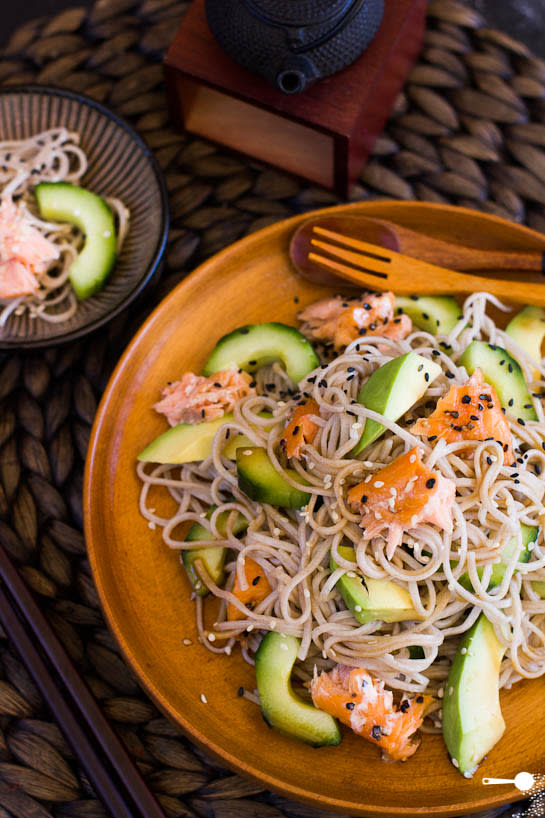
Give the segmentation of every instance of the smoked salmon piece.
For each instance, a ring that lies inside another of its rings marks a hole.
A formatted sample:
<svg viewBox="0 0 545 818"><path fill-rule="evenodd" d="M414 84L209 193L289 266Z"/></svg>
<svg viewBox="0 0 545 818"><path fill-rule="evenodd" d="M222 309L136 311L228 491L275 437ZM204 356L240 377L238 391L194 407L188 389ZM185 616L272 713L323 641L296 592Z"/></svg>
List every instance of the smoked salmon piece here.
<svg viewBox="0 0 545 818"><path fill-rule="evenodd" d="M416 447L397 458L372 476L370 481L360 483L348 491L348 502L362 513L361 527L365 529L365 536L370 539L388 529L386 556L391 559L397 546L401 543L403 532L416 527L420 523L430 523L448 531L452 531L452 508L455 501L455 483L437 472L433 472L421 463L421 449Z"/></svg>
<svg viewBox="0 0 545 818"><path fill-rule="evenodd" d="M38 278L46 271L52 261L58 259L60 254L59 248L31 224L29 213L21 206L17 206L10 200L4 200L0 205L0 298L7 299L32 294L39 288Z"/></svg>
<svg viewBox="0 0 545 818"><path fill-rule="evenodd" d="M339 719L343 723L351 727L353 731L380 747L388 759L404 761L414 754L419 745L419 738L414 734L420 726L429 707L434 701L433 697L428 695L419 695L409 698L403 697L398 708L394 705L392 692L384 687L384 682L371 676L369 672L363 668L353 668L343 665L336 665L331 672L324 672L314 677L310 684L310 690L315 706Z"/></svg>
<svg viewBox="0 0 545 818"><path fill-rule="evenodd" d="M249 587L245 590L241 590L237 573L235 577L235 581L232 592L243 604L251 610L271 593L271 587L263 570L257 562L249 558L245 558L244 571L247 581ZM227 620L232 621L245 618L245 614L237 608L230 602L227 608Z"/></svg>
<svg viewBox="0 0 545 818"><path fill-rule="evenodd" d="M394 317L395 295L391 292L374 294L364 294L358 298L343 299L339 297L324 299L308 306L298 314L299 320L308 324L308 331L311 336L319 340L332 341L335 349L339 350L358 338L364 339L377 336L390 338L396 340L405 338L412 330L412 322L408 315L402 314Z"/></svg>
<svg viewBox="0 0 545 818"><path fill-rule="evenodd" d="M316 401L311 399L296 407L292 419L285 429L281 439L284 443L286 453L289 458L299 458L301 454L301 449L304 443L312 443L320 427L310 419L314 415L319 417L319 407Z"/></svg>
<svg viewBox="0 0 545 818"><path fill-rule="evenodd" d="M512 463L514 459L511 434L509 425L503 413L499 399L494 387L485 382L481 370L477 368L472 376L462 386L452 385L446 395L438 400L436 408L429 417L418 419L411 431L415 434L424 435L429 438L442 438L448 443L464 440L479 440L494 439L503 447L505 463Z"/></svg>
<svg viewBox="0 0 545 818"><path fill-rule="evenodd" d="M157 412L164 414L171 427L182 423L195 424L205 421L212 421L233 410L235 404L242 398L255 393L255 384L248 373L237 369L219 371L208 377L198 376L191 372L185 373L181 380L169 384L161 391L162 399L153 406Z"/></svg>

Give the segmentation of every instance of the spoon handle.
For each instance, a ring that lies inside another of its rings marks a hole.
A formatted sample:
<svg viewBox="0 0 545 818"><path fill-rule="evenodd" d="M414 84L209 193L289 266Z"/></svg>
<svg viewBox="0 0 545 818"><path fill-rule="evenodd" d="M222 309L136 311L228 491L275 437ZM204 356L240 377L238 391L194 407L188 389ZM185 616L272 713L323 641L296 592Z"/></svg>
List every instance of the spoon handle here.
<svg viewBox="0 0 545 818"><path fill-rule="evenodd" d="M482 779L482 784L484 785L503 784L507 784L514 783L514 779L494 778L486 777Z"/></svg>

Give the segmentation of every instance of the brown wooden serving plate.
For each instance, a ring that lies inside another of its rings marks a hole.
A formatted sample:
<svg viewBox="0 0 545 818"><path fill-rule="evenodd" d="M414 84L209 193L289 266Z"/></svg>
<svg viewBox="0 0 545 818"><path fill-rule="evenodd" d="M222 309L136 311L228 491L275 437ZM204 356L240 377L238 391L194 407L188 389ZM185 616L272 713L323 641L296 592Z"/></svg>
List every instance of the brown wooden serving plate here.
<svg viewBox="0 0 545 818"><path fill-rule="evenodd" d="M139 482L135 470L137 453L165 428L164 420L151 409L165 383L188 370L199 371L219 337L245 323L279 320L296 325L296 313L302 306L332 291L304 280L291 269L287 249L294 230L310 213L272 225L230 246L200 266L159 305L125 351L108 385L95 420L87 461L85 489L85 531L93 573L107 619L130 665L160 709L178 723L193 740L237 771L260 781L264 786L321 807L364 816L455 815L489 809L524 796L510 786L482 786L482 776L512 778L520 771L545 772L545 742L542 722L544 679L521 682L500 697L507 727L504 736L470 781L463 778L450 763L442 737L425 735L416 755L405 763L382 763L376 748L345 730L341 746L315 749L268 728L254 705L236 695L238 687L255 688L255 673L236 653L229 657L213 655L196 641L193 604L189 601L190 588L176 553L163 544L160 530L152 530L138 512ZM409 202L369 202L322 210L320 214L361 214L389 220L431 235L482 249L545 250L545 237L531 230L492 216L452 206ZM169 501L157 497L153 504L159 512ZM183 646L184 637L192 640L191 646Z"/></svg>

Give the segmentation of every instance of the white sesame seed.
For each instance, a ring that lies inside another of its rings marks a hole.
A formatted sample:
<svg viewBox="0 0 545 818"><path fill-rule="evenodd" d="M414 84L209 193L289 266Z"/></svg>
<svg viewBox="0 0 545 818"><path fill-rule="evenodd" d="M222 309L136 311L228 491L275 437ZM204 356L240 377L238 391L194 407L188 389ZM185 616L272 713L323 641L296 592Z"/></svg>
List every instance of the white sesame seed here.
<svg viewBox="0 0 545 818"><path fill-rule="evenodd" d="M353 578L357 578L357 574L353 571L348 571L346 574L347 577Z"/></svg>
<svg viewBox="0 0 545 818"><path fill-rule="evenodd" d="M191 639L187 638L184 638L182 642L184 646L189 646L193 644Z"/></svg>
<svg viewBox="0 0 545 818"><path fill-rule="evenodd" d="M156 528L156 523L152 521L149 521L148 524L148 528L152 530L155 530Z"/></svg>
<svg viewBox="0 0 545 818"><path fill-rule="evenodd" d="M255 627L251 624L246 627L247 632L251 632L254 628Z"/></svg>
<svg viewBox="0 0 545 818"><path fill-rule="evenodd" d="M309 598L311 597L311 593L310 593L309 589L305 588L303 592L304 597L308 599Z"/></svg>
<svg viewBox="0 0 545 818"><path fill-rule="evenodd" d="M413 528L417 525L418 521L418 519L416 515L413 515L411 518L411 527L413 527Z"/></svg>
<svg viewBox="0 0 545 818"><path fill-rule="evenodd" d="M76 208L75 210L74 208L74 214L75 216L79 216L81 213L80 209Z"/></svg>
<svg viewBox="0 0 545 818"><path fill-rule="evenodd" d="M246 456L251 455L253 454L253 450L249 449L247 450L246 450L242 453Z"/></svg>
<svg viewBox="0 0 545 818"><path fill-rule="evenodd" d="M272 619L271 619L269 623L269 626L271 630L274 630L276 628L277 624L276 620Z"/></svg>
<svg viewBox="0 0 545 818"><path fill-rule="evenodd" d="M451 759L453 765L457 768L459 767L459 762L454 758Z"/></svg>
<svg viewBox="0 0 545 818"><path fill-rule="evenodd" d="M280 648L286 651L288 650L288 645L285 643L280 643Z"/></svg>
<svg viewBox="0 0 545 818"><path fill-rule="evenodd" d="M286 406L286 403L283 401L278 401L277 404L278 407L282 407Z"/></svg>
<svg viewBox="0 0 545 818"><path fill-rule="evenodd" d="M464 646L460 651L462 655L465 655L467 652L467 650Z"/></svg>
<svg viewBox="0 0 545 818"><path fill-rule="evenodd" d="M281 633L279 634L281 638L285 639L287 638L285 633Z"/></svg>
<svg viewBox="0 0 545 818"><path fill-rule="evenodd" d="M454 689L452 685L449 689L448 694L450 696L452 696L454 691Z"/></svg>
<svg viewBox="0 0 545 818"><path fill-rule="evenodd" d="M351 424L351 429L356 430L358 430L362 428L362 424L359 422L355 422Z"/></svg>
<svg viewBox="0 0 545 818"><path fill-rule="evenodd" d="M232 651L232 649L230 645L227 645L224 650L226 654L226 655L230 656Z"/></svg>
<svg viewBox="0 0 545 818"><path fill-rule="evenodd" d="M216 637L214 633L209 633L207 638L210 642L214 642L216 639Z"/></svg>
<svg viewBox="0 0 545 818"><path fill-rule="evenodd" d="M374 515L376 520L380 520L382 519L382 515L380 512L376 511L375 510Z"/></svg>
<svg viewBox="0 0 545 818"><path fill-rule="evenodd" d="M315 467L315 463L313 462L309 462L307 466L307 467L309 470L313 470Z"/></svg>
<svg viewBox="0 0 545 818"><path fill-rule="evenodd" d="M103 235L104 238L107 238L111 237L111 231L104 231L102 235Z"/></svg>
<svg viewBox="0 0 545 818"><path fill-rule="evenodd" d="M200 698L202 703L207 704L208 702L208 701L204 693L201 693Z"/></svg>
<svg viewBox="0 0 545 818"><path fill-rule="evenodd" d="M438 691L438 697L441 698L444 696L444 690L441 686Z"/></svg>
<svg viewBox="0 0 545 818"><path fill-rule="evenodd" d="M335 512L333 512L331 516L333 521L336 522L339 520L339 515Z"/></svg>
<svg viewBox="0 0 545 818"><path fill-rule="evenodd" d="M410 463L414 463L416 460L416 455L414 454L412 454L409 459Z"/></svg>
<svg viewBox="0 0 545 818"><path fill-rule="evenodd" d="M199 516L202 520L203 519L206 517L206 513L202 512Z"/></svg>
<svg viewBox="0 0 545 818"><path fill-rule="evenodd" d="M382 481L377 481L373 484L375 488L381 488L384 486L384 482Z"/></svg>
<svg viewBox="0 0 545 818"><path fill-rule="evenodd" d="M356 605L355 604L354 609L357 612L361 612L362 610L362 606L358 605Z"/></svg>
<svg viewBox="0 0 545 818"><path fill-rule="evenodd" d="M281 532L281 530L277 527L275 527L272 532L275 537L276 537L280 536Z"/></svg>
<svg viewBox="0 0 545 818"><path fill-rule="evenodd" d="M391 487L393 488L390 488L390 493L394 498L397 494L397 489L395 487Z"/></svg>

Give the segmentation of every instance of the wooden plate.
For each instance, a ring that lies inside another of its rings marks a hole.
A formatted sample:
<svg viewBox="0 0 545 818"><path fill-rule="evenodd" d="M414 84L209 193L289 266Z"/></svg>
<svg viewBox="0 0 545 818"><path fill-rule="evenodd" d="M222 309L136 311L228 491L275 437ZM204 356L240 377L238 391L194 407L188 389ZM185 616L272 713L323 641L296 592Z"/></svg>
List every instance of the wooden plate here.
<svg viewBox="0 0 545 818"><path fill-rule="evenodd" d="M244 323L276 320L294 324L300 307L330 292L302 280L291 270L287 252L290 235L307 214L274 225L245 238L207 261L173 291L152 314L123 355L105 393L95 421L87 461L85 491L85 531L93 572L107 619L131 666L154 701L197 742L236 771L259 780L263 786L315 805L365 816L453 815L484 810L522 797L510 786L482 786L482 776L513 778L518 771L545 772L545 750L542 725L543 679L522 682L501 696L507 732L471 781L464 779L451 765L441 736L425 736L416 755L405 764L381 762L376 748L345 730L340 747L314 749L267 728L256 706L236 696L238 685L255 688L255 674L238 656L215 656L197 643L189 588L177 553L169 550L138 512L139 482L135 472L136 454L164 428L164 421L150 408L164 384L188 370L199 371L219 336ZM475 211L423 203L375 202L331 208L332 212L381 217L441 237L488 249L545 249L545 237L523 227ZM191 646L183 646L184 637L192 640Z"/></svg>

